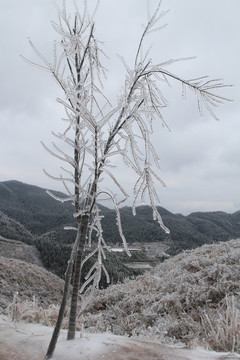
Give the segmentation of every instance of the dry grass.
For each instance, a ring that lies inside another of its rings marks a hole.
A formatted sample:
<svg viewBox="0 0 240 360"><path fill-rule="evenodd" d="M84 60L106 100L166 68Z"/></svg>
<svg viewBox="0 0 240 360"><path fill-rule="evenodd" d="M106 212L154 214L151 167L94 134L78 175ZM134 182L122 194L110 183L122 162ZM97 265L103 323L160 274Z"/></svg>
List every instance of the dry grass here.
<svg viewBox="0 0 240 360"><path fill-rule="evenodd" d="M93 328L98 324L98 328L102 331L109 330L116 334L154 338L168 343L179 342L189 345L194 343L208 345L211 349L227 351L240 351L238 342L240 299L240 239L222 243L204 246L193 250L184 252L166 261L151 271L145 274L134 281L128 281L124 284L114 285L103 291L98 292L87 308L84 317L86 327ZM217 338L204 316L207 312L214 329L218 327ZM228 302L232 299L234 307ZM215 337L216 341L211 340Z"/></svg>
<svg viewBox="0 0 240 360"><path fill-rule="evenodd" d="M14 294L18 294L19 300L23 301L32 299L34 295L37 299L39 304L45 308L52 304L58 304L61 300L64 282L58 277L41 267L18 260L0 257L0 312L4 313L9 303L13 301Z"/></svg>
<svg viewBox="0 0 240 360"><path fill-rule="evenodd" d="M29 245L26 244L20 241L13 240L7 239L3 237L0 234L0 252L1 256L5 258L9 258L21 260L38 266L43 266L39 252L36 248L35 246Z"/></svg>
<svg viewBox="0 0 240 360"><path fill-rule="evenodd" d="M211 347L218 351L240 352L240 311L237 306L235 296L228 297L227 295L221 305L220 303L217 312L214 317L209 311L204 313L203 319L205 324L206 338Z"/></svg>
<svg viewBox="0 0 240 360"><path fill-rule="evenodd" d="M100 331L101 332L110 331L118 335L136 336L147 339L154 339L171 344L178 343L190 345L195 344L200 344L217 351L240 351L240 240L234 240L230 242L204 246L191 251L187 251L166 261L156 268L135 280L127 281L123 284L114 285L103 291L97 291L94 297L86 309L85 313L78 318L77 329L81 329L83 325L88 332ZM35 297L23 301L19 296L15 296L13 303L8 309L14 321L24 320L28 322L38 322L45 325L53 325L57 319L58 307L53 305L45 306L37 301ZM67 309L63 327L67 328Z"/></svg>

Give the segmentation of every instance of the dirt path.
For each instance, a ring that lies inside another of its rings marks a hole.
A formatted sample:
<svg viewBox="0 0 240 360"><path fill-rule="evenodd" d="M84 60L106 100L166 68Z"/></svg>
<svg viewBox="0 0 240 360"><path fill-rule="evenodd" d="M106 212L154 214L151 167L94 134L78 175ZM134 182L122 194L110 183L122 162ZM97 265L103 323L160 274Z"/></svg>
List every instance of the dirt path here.
<svg viewBox="0 0 240 360"><path fill-rule="evenodd" d="M164 345L153 341L145 341L134 338L129 338L120 336L116 336L109 333L99 334L84 334L81 339L78 333L78 338L73 341L66 341L66 332L62 330L54 355L53 360L231 360L240 359L240 356L227 354L219 354L212 352L208 352L202 349L187 349ZM0 319L0 360L44 360L44 356L52 333L52 328L46 327L36 324L13 323L6 319Z"/></svg>

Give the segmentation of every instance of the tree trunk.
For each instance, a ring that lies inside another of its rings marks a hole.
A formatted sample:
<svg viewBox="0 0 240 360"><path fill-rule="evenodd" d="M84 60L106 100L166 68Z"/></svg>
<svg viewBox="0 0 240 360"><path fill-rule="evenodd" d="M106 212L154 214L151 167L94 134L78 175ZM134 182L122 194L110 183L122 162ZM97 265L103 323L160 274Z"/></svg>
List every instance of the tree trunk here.
<svg viewBox="0 0 240 360"><path fill-rule="evenodd" d="M68 298L71 279L73 268L74 261L76 254L77 246L79 242L80 232L80 227L79 225L77 235L75 241L68 264L65 275L65 281L64 286L63 295L59 311L57 320L48 348L45 358L45 360L50 359L52 358L57 342L61 328L64 316L64 314L67 303Z"/></svg>
<svg viewBox="0 0 240 360"><path fill-rule="evenodd" d="M73 286L70 311L69 320L67 339L71 340L75 338L76 324L77 313L78 299L79 290L81 274L81 269L83 253L84 248L86 239L87 229L88 229L89 215L83 215L81 219L80 237L77 255L75 263L74 277L73 282Z"/></svg>

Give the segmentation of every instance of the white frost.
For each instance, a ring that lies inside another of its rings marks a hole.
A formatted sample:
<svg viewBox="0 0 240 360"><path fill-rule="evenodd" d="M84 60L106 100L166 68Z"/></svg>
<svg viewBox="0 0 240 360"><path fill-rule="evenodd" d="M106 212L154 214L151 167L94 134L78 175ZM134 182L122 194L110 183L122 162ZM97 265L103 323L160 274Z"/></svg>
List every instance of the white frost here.
<svg viewBox="0 0 240 360"><path fill-rule="evenodd" d="M198 347L191 349L180 347L165 345L158 342L140 340L133 337L129 338L127 337L114 335L110 333L83 333L82 338L78 332L76 340L66 341L66 331L62 330L53 358L53 360L102 360L106 359L111 360L131 360L129 359L146 360L150 355L152 360L187 360L229 360L240 359L240 355L235 354L210 352ZM43 359L48 343L52 328L37 324L17 323L13 323L6 317L0 315L0 325L1 341L0 356L11 356L11 359L30 360L36 360Z"/></svg>

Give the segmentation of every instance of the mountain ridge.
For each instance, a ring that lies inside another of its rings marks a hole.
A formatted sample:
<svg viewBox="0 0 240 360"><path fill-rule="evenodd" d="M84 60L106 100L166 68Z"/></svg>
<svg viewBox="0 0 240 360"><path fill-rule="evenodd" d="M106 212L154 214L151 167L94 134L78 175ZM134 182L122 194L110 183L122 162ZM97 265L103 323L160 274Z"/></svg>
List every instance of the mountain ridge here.
<svg viewBox="0 0 240 360"><path fill-rule="evenodd" d="M146 242L157 241L167 241L170 239L178 243L183 242L184 247L187 246L186 241L190 241L192 247L206 242L223 241L240 236L240 211L230 214L222 211L204 212L194 212L185 216L181 214L174 214L162 207L157 206L164 222L170 229L170 236L166 235L157 222L152 219L152 213L151 208L147 205L142 205L136 208L136 216L133 216L132 211L130 206L125 206L120 208L121 217L123 230L127 239L130 244L141 238ZM33 235L42 235L54 230L61 229L66 225L75 224L75 219L73 218L74 208L72 204L68 202L60 203L48 195L45 189L32 185L25 184L15 180L0 182L0 211L10 218L20 223L29 232ZM105 236L112 243L121 242L116 225L116 218L114 210L101 206L101 212L104 217L102 222ZM75 236L68 236L66 231L64 237L60 242L72 242ZM53 191L54 194L64 197L65 196L62 192ZM180 239L185 236L187 240Z"/></svg>
<svg viewBox="0 0 240 360"><path fill-rule="evenodd" d="M0 223L0 234L4 237L25 242L30 245L34 244L41 253L44 266L58 275L63 276L70 251L69 245L75 240L75 231L64 231L64 226L76 224L73 216L74 208L72 204L68 202L61 203L55 200L47 194L46 189L12 180L10 181L0 182ZM157 222L153 220L151 208L145 204L136 208L136 216L133 216L130 206L121 207L120 211L123 231L129 245L151 243L158 243L168 248L167 253L172 256L186 249L192 249L203 245L232 239L240 237L240 211L230 214L221 211L209 212L195 212L188 215L174 214L162 207L157 207L165 224L171 231L169 235L165 234ZM114 210L101 206L103 234L106 243L112 246L119 246L121 241L116 224L116 215ZM135 254L135 261L144 261L142 251L140 255ZM112 256L112 265L116 262L116 256L109 253L108 257ZM52 191L58 196L67 196L59 192ZM121 259L124 263L129 262L127 258ZM6 232L12 236L7 236Z"/></svg>

